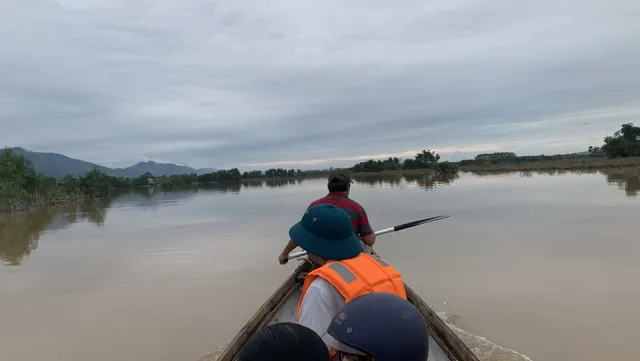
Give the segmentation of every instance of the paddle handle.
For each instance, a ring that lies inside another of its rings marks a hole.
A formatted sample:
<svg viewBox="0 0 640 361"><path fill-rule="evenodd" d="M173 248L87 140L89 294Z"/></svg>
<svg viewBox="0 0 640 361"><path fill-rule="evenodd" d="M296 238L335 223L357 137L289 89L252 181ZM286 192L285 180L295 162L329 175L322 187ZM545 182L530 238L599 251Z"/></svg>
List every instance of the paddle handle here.
<svg viewBox="0 0 640 361"><path fill-rule="evenodd" d="M375 232L374 234L377 236L398 231L401 230L417 226L422 224L444 219L449 217L449 215L443 215L420 220L407 223L396 226L383 229ZM308 252L302 251L289 255L289 260L306 256Z"/></svg>
<svg viewBox="0 0 640 361"><path fill-rule="evenodd" d="M390 227L375 232L374 234L377 236L384 234L390 233L395 231L394 227ZM302 257L307 255L307 251L302 251L300 252L294 253L290 255L289 256L288 258L289 260Z"/></svg>

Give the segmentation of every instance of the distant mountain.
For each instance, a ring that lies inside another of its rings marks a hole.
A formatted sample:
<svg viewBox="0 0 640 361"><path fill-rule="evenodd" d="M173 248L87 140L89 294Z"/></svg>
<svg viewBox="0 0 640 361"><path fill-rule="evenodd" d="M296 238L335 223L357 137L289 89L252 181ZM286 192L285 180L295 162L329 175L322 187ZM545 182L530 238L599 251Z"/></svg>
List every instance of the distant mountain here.
<svg viewBox="0 0 640 361"><path fill-rule="evenodd" d="M167 175L177 175L194 173L201 174L217 171L213 168L205 168L195 169L190 167L182 166L170 163L158 163L151 161L138 163L132 166L125 168L110 168L77 159L71 158L61 154L53 153L34 152L26 150L22 148L17 147L12 149L15 154L23 156L32 162L35 169L50 177L60 178L68 174L79 176L83 175L95 168L113 176L133 178L148 172L156 176Z"/></svg>
<svg viewBox="0 0 640 361"><path fill-rule="evenodd" d="M22 156L31 161L36 170L50 177L60 178L68 174L71 174L77 176L83 175L95 168L107 173L110 174L111 169L106 167L101 166L55 153L47 153L33 152L17 147L12 149L16 155Z"/></svg>
<svg viewBox="0 0 640 361"><path fill-rule="evenodd" d="M196 173L199 174L214 172L216 170L212 168L205 168L195 169L190 167L182 166L170 163L158 163L151 161L141 162L126 168L118 168L110 170L117 176L122 177L135 177L147 173L147 172L157 176L164 175L176 175Z"/></svg>

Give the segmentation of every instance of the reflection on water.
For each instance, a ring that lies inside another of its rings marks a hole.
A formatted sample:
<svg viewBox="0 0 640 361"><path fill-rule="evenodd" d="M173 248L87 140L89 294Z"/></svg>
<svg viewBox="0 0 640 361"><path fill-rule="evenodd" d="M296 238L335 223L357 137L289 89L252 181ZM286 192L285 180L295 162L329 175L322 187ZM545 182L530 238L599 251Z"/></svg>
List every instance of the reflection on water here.
<svg viewBox="0 0 640 361"><path fill-rule="evenodd" d="M238 184L242 184L243 188L261 188L265 186L269 188L282 188L286 186L290 186L297 185L301 184L303 180L301 179L268 179L266 180L244 180Z"/></svg>
<svg viewBox="0 0 640 361"><path fill-rule="evenodd" d="M266 186L272 188L281 188L286 186L290 186L299 184L300 180L290 179L274 179L272 180L266 180L265 183Z"/></svg>
<svg viewBox="0 0 640 361"><path fill-rule="evenodd" d="M570 174L603 174L608 184L617 186L621 190L625 191L626 196L630 198L634 198L638 196L638 191L640 191L640 167L633 167L617 169L615 168L609 169L595 169L573 170L559 169L516 171L507 171L503 172L495 171L480 171L472 170L468 172L478 177L495 177L496 175L519 174L521 177L530 178L535 174L537 175L552 176Z"/></svg>
<svg viewBox="0 0 640 361"><path fill-rule="evenodd" d="M426 174L422 175L406 175L405 178L408 182L414 182L420 187L429 190L437 187L441 185L447 185L451 184L455 180L459 178L459 174L453 174L435 175Z"/></svg>
<svg viewBox="0 0 640 361"><path fill-rule="evenodd" d="M358 182L371 187L377 188L398 187L402 188L407 187L417 187L429 190L437 187L441 185L446 185L451 184L454 180L459 178L459 175L453 174L438 175L434 174L425 173L423 174L408 174L404 175L400 174L382 175L358 175L353 178Z"/></svg>
<svg viewBox="0 0 640 361"><path fill-rule="evenodd" d="M478 177L490 177L498 175L518 174L522 177L532 177L534 174L539 175L553 176L557 175L574 174L595 174L603 171L594 169L573 170L559 169L547 169L545 170L536 170L514 171L487 171L469 170L468 172Z"/></svg>
<svg viewBox="0 0 640 361"><path fill-rule="evenodd" d="M112 200L108 199L92 199L73 205L62 207L41 209L27 213L1 217L0 222L0 261L8 265L15 266L19 265L24 258L37 248L40 237L43 232L57 230L65 228L72 224L83 221L89 222L99 227L104 224L108 208Z"/></svg>
<svg viewBox="0 0 640 361"><path fill-rule="evenodd" d="M85 221L98 227L105 223L108 209L113 203L141 208L156 209L161 206L169 204L175 204L184 199L196 196L201 192L205 193L210 192L238 194L243 189L252 189L265 187L272 188L280 188L291 186L300 185L303 180L289 179L270 179L266 180L253 180L238 182L225 182L208 184L198 188L187 187L183 188L176 187L170 190L166 190L155 188L144 188L136 189L128 193L122 193L110 198L87 200L75 205L40 209L29 213L0 217L0 260L7 265L17 266L37 248L39 238L43 232L61 229L75 223ZM441 184L449 184L459 176L409 175L399 175L359 176L355 179L360 183L375 187L413 186L428 189L434 188Z"/></svg>
<svg viewBox="0 0 640 361"><path fill-rule="evenodd" d="M229 341L296 265L281 266L275 261L287 238L286 231L311 201L326 194L326 178L299 180L248 181L212 184L202 188L140 189L108 199L0 218L0 299L5 312L0 311L0 331L0 360L35 360L52 358L69 361L121 359L152 360L193 360ZM404 274L408 283L442 315L455 315L444 318L483 361L528 360L513 349L539 360L560 361L636 360L639 351L633 336L640 321L636 308L640 300L638 249L634 227L640 208L624 196L635 197L640 183L637 169L581 172L542 171L505 174L462 173L459 178L424 175L357 176L352 195L366 208L375 229L430 215L451 214L450 219L381 238L377 250Z"/></svg>
<svg viewBox="0 0 640 361"><path fill-rule="evenodd" d="M625 191L626 196L634 198L638 196L638 191L640 191L640 168L629 168L625 169L613 169L600 172L605 175L607 182L611 185L616 185L620 189Z"/></svg>
<svg viewBox="0 0 640 361"><path fill-rule="evenodd" d="M395 187L399 186L403 184L404 177L400 174L380 175L363 175L359 174L354 176L354 180L365 185L373 187Z"/></svg>
<svg viewBox="0 0 640 361"><path fill-rule="evenodd" d="M140 188L127 193L118 194L114 197L88 200L72 205L40 209L26 213L0 216L0 262L10 266L17 266L37 248L41 234L46 231L52 231L65 228L75 223L85 221L98 227L105 224L108 208L114 204L153 209L169 204L176 204L180 201L207 192L238 194L244 188L261 188L265 186L271 188L280 188L287 186L301 184L300 180L284 180L251 181L208 184L198 188L175 188L171 190L165 190L154 188Z"/></svg>
<svg viewBox="0 0 640 361"><path fill-rule="evenodd" d="M246 180L241 182L244 188L262 188L264 184L264 181L262 180Z"/></svg>
<svg viewBox="0 0 640 361"><path fill-rule="evenodd" d="M272 188L300 185L303 180L285 179L270 179L268 180L252 180L236 182L208 184L199 188L175 188L171 190L162 190L154 188L137 189L129 193L121 194L111 199L88 200L75 205L37 210L30 213L0 217L0 260L8 265L17 266L26 257L37 248L41 232L65 228L77 222L86 221L99 227L105 223L108 209L114 202L144 208L154 209L163 204L173 204L202 192L210 192L238 194L243 189L252 189L265 187ZM599 173L605 175L607 183L615 186L624 191L627 197L637 197L640 187L640 168L625 168L627 169L587 170L543 170L512 172L494 172L470 171L475 177L488 177L497 175L518 173L521 177L530 178L534 175L554 176L568 174L592 174ZM354 177L358 183L375 188L398 187L417 187L430 190L439 186L452 184L460 176L456 175L411 174L392 174L390 175L358 175Z"/></svg>

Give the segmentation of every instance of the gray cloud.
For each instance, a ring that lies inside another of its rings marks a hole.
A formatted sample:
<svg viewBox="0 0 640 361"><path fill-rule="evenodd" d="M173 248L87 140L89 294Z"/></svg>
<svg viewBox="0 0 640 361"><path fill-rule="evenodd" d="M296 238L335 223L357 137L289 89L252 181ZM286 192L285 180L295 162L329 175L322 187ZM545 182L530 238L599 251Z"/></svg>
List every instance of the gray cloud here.
<svg viewBox="0 0 640 361"><path fill-rule="evenodd" d="M143 158L164 159L200 167L223 167L289 161L292 166L304 166L306 160L329 159L324 165L346 164L361 155L394 154L434 147L451 159L487 150L505 149L523 153L576 151L597 143L624 122L635 120L640 113L640 46L640 3L624 1L542 1L526 3L502 0L476 1L367 1L303 3L290 0L269 1L269 6L253 0L227 2L195 1L90 0L26 1L9 0L0 4L0 127L0 144L23 146L31 150L52 151L107 165L128 165Z"/></svg>

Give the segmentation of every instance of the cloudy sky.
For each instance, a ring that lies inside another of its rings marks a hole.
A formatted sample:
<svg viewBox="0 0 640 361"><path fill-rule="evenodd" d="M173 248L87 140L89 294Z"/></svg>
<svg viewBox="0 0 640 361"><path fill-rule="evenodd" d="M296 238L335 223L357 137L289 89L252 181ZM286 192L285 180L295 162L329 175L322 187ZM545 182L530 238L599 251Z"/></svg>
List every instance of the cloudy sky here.
<svg viewBox="0 0 640 361"><path fill-rule="evenodd" d="M274 165L308 168L351 164L363 157L410 154L423 148L436 149L446 159L467 158L479 152L514 151L521 154L581 151L640 115L640 1L560 0L515 1L511 0L384 0L319 1L279 0L187 1L175 0L1 0L0 9L0 145L21 146L33 151L52 151L109 166L126 166L147 158L201 167L262 167Z"/></svg>

